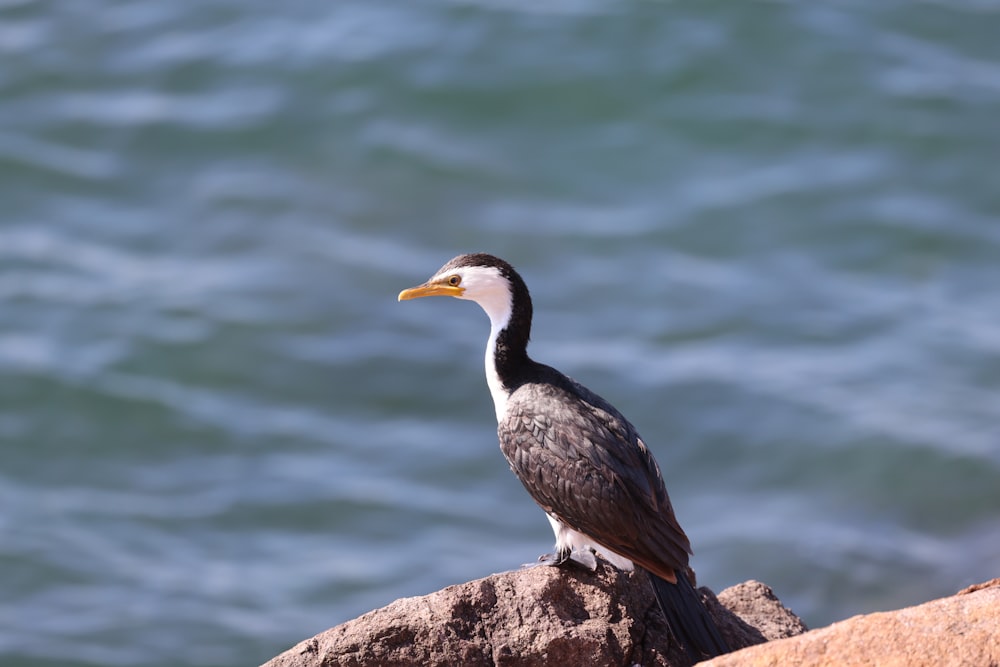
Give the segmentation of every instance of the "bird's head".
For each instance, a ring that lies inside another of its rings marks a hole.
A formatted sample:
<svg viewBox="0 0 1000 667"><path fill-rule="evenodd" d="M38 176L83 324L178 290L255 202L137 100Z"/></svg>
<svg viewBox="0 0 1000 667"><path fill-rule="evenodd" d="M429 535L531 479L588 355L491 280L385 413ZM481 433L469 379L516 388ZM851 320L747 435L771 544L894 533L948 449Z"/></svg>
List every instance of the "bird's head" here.
<svg viewBox="0 0 1000 667"><path fill-rule="evenodd" d="M503 260L488 254L476 253L460 255L449 261L422 285L403 290L398 296L399 301L431 296L448 296L476 302L483 308L495 323L510 317L515 284L523 287L523 282L511 265Z"/></svg>

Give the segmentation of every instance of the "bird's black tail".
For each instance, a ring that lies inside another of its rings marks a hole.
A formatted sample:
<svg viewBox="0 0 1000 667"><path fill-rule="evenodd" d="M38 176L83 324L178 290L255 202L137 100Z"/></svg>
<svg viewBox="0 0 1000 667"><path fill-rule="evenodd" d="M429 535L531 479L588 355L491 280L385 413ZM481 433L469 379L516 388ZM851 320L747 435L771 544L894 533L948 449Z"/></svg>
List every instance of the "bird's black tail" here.
<svg viewBox="0 0 1000 667"><path fill-rule="evenodd" d="M650 572L648 572L659 605L665 616L673 637L680 643L690 658L695 662L729 652L727 645L700 597L683 572L677 571L677 584L667 581Z"/></svg>

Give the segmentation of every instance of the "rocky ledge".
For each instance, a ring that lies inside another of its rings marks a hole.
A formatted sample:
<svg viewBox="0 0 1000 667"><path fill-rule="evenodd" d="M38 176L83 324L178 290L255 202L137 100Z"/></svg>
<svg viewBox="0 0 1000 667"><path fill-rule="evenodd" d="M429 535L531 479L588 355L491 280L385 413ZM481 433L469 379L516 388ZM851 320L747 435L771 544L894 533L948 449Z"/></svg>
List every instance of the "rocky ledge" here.
<svg viewBox="0 0 1000 667"><path fill-rule="evenodd" d="M408 665L518 666L555 665L688 666L688 657L671 642L645 576L620 571L602 562L595 573L573 568L535 567L497 574L420 597L405 598L316 635L267 662L263 667L354 667ZM738 651L702 664L723 667L738 665L797 665L890 664L895 665L1000 664L1000 579L965 590L953 597L898 611L859 616L810 633L800 619L786 609L767 586L753 580L724 590L717 598L706 587L699 590L728 643Z"/></svg>
<svg viewBox="0 0 1000 667"><path fill-rule="evenodd" d="M1000 666L1000 578L969 587L950 597L899 610L857 616L796 637L749 648L701 663L705 667L759 667L785 665L817 667L849 665L914 667L969 666Z"/></svg>

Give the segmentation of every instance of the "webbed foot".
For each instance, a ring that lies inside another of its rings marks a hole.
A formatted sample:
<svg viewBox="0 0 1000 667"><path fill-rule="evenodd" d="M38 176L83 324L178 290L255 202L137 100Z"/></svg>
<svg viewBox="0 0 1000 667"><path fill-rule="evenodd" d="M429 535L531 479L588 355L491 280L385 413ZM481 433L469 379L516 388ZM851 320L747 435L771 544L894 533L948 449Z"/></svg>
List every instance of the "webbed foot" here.
<svg viewBox="0 0 1000 667"><path fill-rule="evenodd" d="M597 571L597 562L595 552L591 547L581 547L573 550L570 554L568 561L591 572Z"/></svg>
<svg viewBox="0 0 1000 667"><path fill-rule="evenodd" d="M595 553L590 547L581 547L571 550L567 548L559 549L554 553L544 554L538 558L538 564L552 566L574 565L585 569L592 572L596 570L597 564Z"/></svg>

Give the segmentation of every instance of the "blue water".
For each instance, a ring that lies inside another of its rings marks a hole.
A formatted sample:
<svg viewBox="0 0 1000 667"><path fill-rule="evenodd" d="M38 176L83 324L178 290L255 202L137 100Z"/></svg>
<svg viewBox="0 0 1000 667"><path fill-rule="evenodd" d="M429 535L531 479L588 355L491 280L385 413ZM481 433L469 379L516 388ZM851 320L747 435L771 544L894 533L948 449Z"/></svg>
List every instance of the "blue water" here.
<svg viewBox="0 0 1000 667"><path fill-rule="evenodd" d="M244 665L262 662L302 639L378 606L529 562L552 546L548 524L507 469L497 446L481 357L489 323L476 306L451 300L394 301L399 289L421 282L459 251L486 250L512 261L527 279L537 307L532 352L606 396L636 423L661 463L680 521L692 539L700 582L717 590L753 577L762 580L811 625L923 601L998 575L1000 536L1000 3L988 1L863 3L360 0L296 2L0 1L0 665Z"/></svg>

